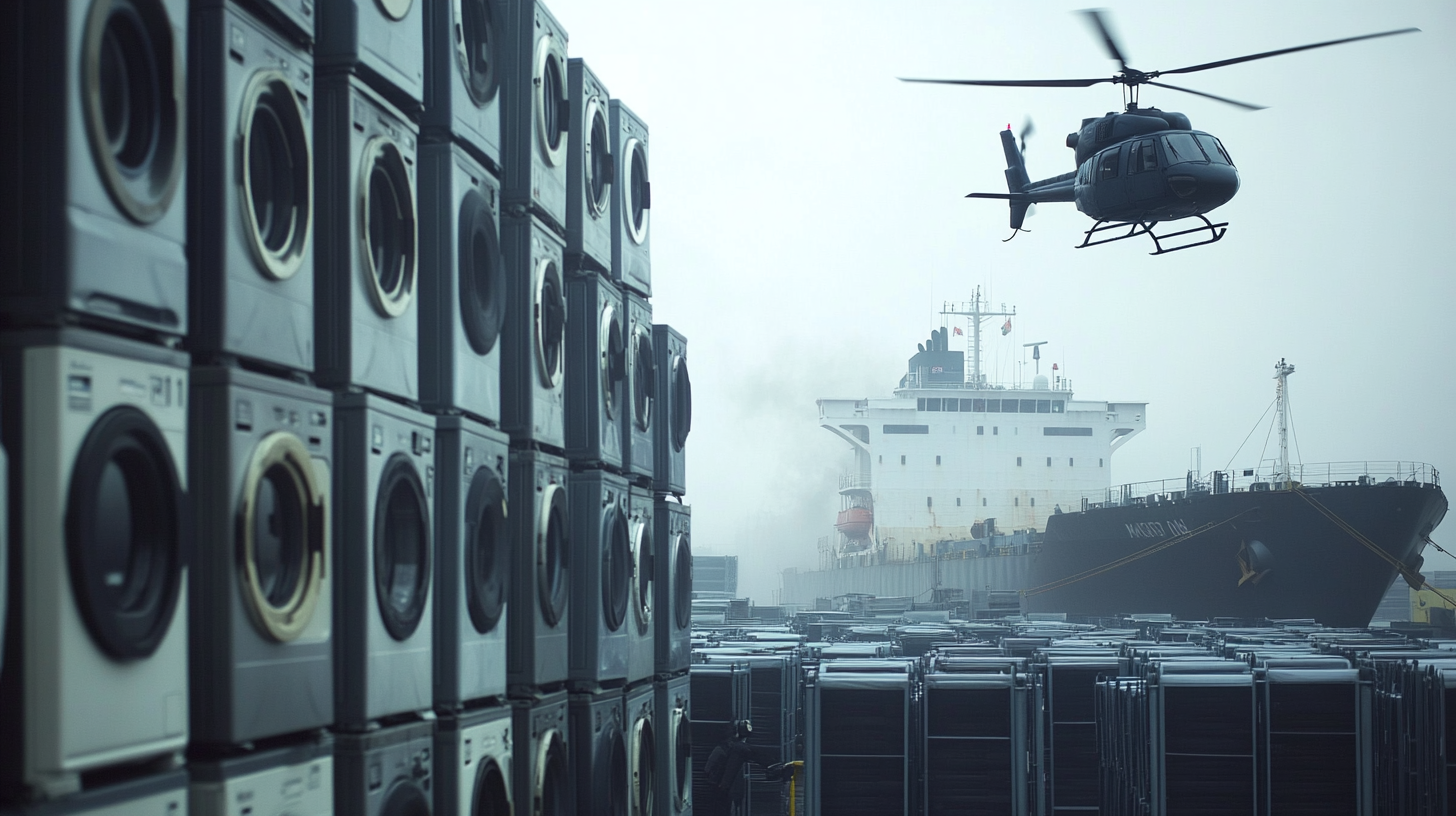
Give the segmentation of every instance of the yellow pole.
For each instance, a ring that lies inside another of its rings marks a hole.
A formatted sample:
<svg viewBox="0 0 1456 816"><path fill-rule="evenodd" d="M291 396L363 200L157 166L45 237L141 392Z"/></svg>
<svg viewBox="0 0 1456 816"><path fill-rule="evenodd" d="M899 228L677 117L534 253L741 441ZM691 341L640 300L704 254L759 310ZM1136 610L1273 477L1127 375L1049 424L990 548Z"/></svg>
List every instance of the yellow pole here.
<svg viewBox="0 0 1456 816"><path fill-rule="evenodd" d="M789 816L795 816L796 806L796 784L799 771L804 765L803 761L795 761L788 764L793 768L793 772L790 782L790 804Z"/></svg>

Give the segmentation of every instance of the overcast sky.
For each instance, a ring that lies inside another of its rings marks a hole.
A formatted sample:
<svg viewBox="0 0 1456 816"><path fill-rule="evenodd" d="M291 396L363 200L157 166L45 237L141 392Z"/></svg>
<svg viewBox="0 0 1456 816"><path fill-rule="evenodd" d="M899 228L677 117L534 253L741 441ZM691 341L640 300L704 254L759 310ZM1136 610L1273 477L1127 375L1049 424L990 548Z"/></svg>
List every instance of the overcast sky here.
<svg viewBox="0 0 1456 816"><path fill-rule="evenodd" d="M1178 84L1270 107L1255 114L1173 91L1145 87L1141 104L1182 112L1223 141L1242 174L1242 191L1214 215L1232 225L1221 243L1155 258L1140 241L1074 250L1090 221L1069 205L1044 204L1010 244L1004 203L963 199L968 191L1005 191L999 129L1035 120L1026 160L1033 180L1074 170L1064 138L1085 117L1121 109L1119 89L999 89L904 84L895 77L1032 78L1108 76L1116 69L1075 10L1087 4L815 2L686 3L679 0L555 0L549 6L570 33L570 47L651 127L652 231L655 318L686 333L696 393L688 475L697 552L740 555L740 593L772 603L783 567L811 568L838 509L837 474L851 463L848 447L817 426L816 398L889 396L944 302L969 299L978 285L1019 312L1010 338L991 331L987 358L992 379L1013 377L1024 341L1047 340L1044 362L1059 361L1081 399L1148 401L1148 429L1115 455L1113 483L1181 477L1199 445L1205 471L1226 466L1273 398L1272 365L1283 356L1298 367L1290 382L1298 456L1305 462L1416 459L1456 475L1456 390L1450 379L1456 194L1452 81L1456 76L1456 3L1438 2L1111 3L1111 21L1133 67L1167 69L1300 44L1416 25L1423 33L1346 45L1172 78ZM1232 466L1258 464L1262 425ZM1450 521L1432 537L1452 550L1456 542Z"/></svg>

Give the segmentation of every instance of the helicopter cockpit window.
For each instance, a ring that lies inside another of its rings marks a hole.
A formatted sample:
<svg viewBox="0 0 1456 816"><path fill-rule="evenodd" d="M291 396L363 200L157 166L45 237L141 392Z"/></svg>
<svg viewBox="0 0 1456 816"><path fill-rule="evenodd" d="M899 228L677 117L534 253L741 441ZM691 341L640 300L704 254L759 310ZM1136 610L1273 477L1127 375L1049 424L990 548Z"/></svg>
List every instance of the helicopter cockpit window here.
<svg viewBox="0 0 1456 816"><path fill-rule="evenodd" d="M1192 134L1186 133L1174 133L1163 137L1164 146L1170 165L1186 162L1195 161L1202 162L1207 160Z"/></svg>
<svg viewBox="0 0 1456 816"><path fill-rule="evenodd" d="M1133 157L1134 172L1142 172L1157 169L1158 163L1154 140L1148 139L1138 143L1134 149Z"/></svg>
<svg viewBox="0 0 1456 816"><path fill-rule="evenodd" d="M1119 159L1120 149L1114 149L1108 151L1101 156L1099 167L1099 177L1102 179L1109 179L1117 177L1119 172Z"/></svg>
<svg viewBox="0 0 1456 816"><path fill-rule="evenodd" d="M1231 160L1221 144L1215 137L1207 134L1197 134L1197 139L1210 160L1216 163L1224 163L1232 165Z"/></svg>

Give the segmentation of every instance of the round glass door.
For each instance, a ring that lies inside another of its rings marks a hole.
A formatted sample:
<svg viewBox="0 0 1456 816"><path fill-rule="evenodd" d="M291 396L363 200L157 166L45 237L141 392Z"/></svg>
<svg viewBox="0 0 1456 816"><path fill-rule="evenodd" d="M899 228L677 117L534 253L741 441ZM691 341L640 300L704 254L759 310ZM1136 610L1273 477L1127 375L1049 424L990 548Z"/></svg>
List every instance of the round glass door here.
<svg viewBox="0 0 1456 816"><path fill-rule="evenodd" d="M238 509L238 558L244 606L257 629L274 642L290 642L298 637L311 620L318 603L328 563L326 519L328 515L325 493L315 474L312 460L304 443L291 433L273 432L264 437L254 449L244 477L241 503Z"/></svg>
<svg viewBox="0 0 1456 816"><path fill-rule="evenodd" d="M381 136L369 140L363 151L358 188L360 247L366 278L365 284L376 309L385 317L399 317L408 309L416 284L417 262L416 211L412 177L402 152L394 142Z"/></svg>
<svg viewBox="0 0 1456 816"><path fill-rule="evenodd" d="M631 573L632 565L629 530L626 518L615 504L604 517L602 525L601 582L602 612L605 623L610 631L617 631L622 626L630 604L632 589Z"/></svg>
<svg viewBox="0 0 1456 816"><path fill-rule="evenodd" d="M488 758L479 763L470 814L460 816L512 816L513 810L507 779L500 766L495 760Z"/></svg>
<svg viewBox="0 0 1456 816"><path fill-rule="evenodd" d="M633 420L638 430L645 431L650 428L655 389L655 369L652 340L649 329L639 326L635 331L633 339L632 362L634 374L632 387L633 411Z"/></svg>
<svg viewBox="0 0 1456 816"><path fill-rule="evenodd" d="M691 721L685 704L674 708L672 715L672 736L674 765L673 788L678 810L686 809L691 800L692 776L692 750Z"/></svg>
<svg viewBox="0 0 1456 816"><path fill-rule="evenodd" d="M687 629L691 623L692 563L692 558L689 535L685 533L681 533L676 536L673 546L673 584L672 588L674 621L678 629Z"/></svg>
<svg viewBox="0 0 1456 816"><path fill-rule="evenodd" d="M671 365L671 374L673 390L673 404L670 409L672 414L671 421L671 441L675 451L682 451L691 428L692 406L691 385L687 362L684 357L676 355Z"/></svg>
<svg viewBox="0 0 1456 816"><path fill-rule="evenodd" d="M460 315L468 343L475 354L483 357L494 348L504 321L506 282L498 232L490 205L478 190L471 189L462 198L459 215L457 253L458 265L457 274Z"/></svg>
<svg viewBox="0 0 1456 816"><path fill-rule="evenodd" d="M283 281L294 276L307 254L312 225L312 164L307 121L290 79L280 71L270 69L257 72L245 88L239 124L242 209L250 250L266 277Z"/></svg>
<svg viewBox="0 0 1456 816"><path fill-rule="evenodd" d="M419 785L412 781L402 779L397 781L389 791L379 812L380 816L431 816L430 797Z"/></svg>
<svg viewBox="0 0 1456 816"><path fill-rule="evenodd" d="M566 67L563 56L556 50L554 37L547 35L538 39L536 47L536 61L534 83L536 92L535 105L538 148L543 159L552 166L559 165L565 148L569 114L566 78Z"/></svg>
<svg viewBox="0 0 1456 816"><path fill-rule="evenodd" d="M633 725L631 743L632 747L631 768L633 815L638 816L647 816L655 812L655 788L656 758L655 735L651 719L647 717L638 717Z"/></svg>
<svg viewBox="0 0 1456 816"><path fill-rule="evenodd" d="M535 766L532 816L570 816L574 811L574 805L567 796L568 766L565 741L560 732L554 729L545 733L540 739L535 758Z"/></svg>
<svg viewBox="0 0 1456 816"><path fill-rule="evenodd" d="M600 218L608 213L611 177L613 171L612 158L609 151L609 134L606 109L600 97L592 97L588 102L584 118L586 125L585 155L583 164L586 174L587 209L594 218Z"/></svg>
<svg viewBox="0 0 1456 816"><path fill-rule="evenodd" d="M411 459L403 453L396 453L386 464L376 499L373 541L373 561L376 598L383 623L390 636L399 641L406 640L415 632L425 612L431 574L430 557L430 519L423 485Z"/></svg>
<svg viewBox="0 0 1456 816"><path fill-rule="evenodd" d="M648 211L650 207L650 182L648 176L648 167L646 145L636 138L629 138L623 148L626 174L626 182L623 186L623 203L628 231L633 242L640 245L646 241L648 230Z"/></svg>
<svg viewBox="0 0 1456 816"><path fill-rule="evenodd" d="M654 558L654 546L650 526L645 520L640 520L635 523L633 532L634 606L640 632L645 632L651 623L653 604Z"/></svg>
<svg viewBox="0 0 1456 816"><path fill-rule="evenodd" d="M554 259L544 258L538 262L536 276L535 309L535 340L537 365L540 384L546 388L555 388L561 381L564 371L564 354L566 317L566 305L560 272Z"/></svg>
<svg viewBox="0 0 1456 816"><path fill-rule="evenodd" d="M474 474L467 500L464 561L468 612L476 632L483 634L493 630L500 621L506 605L509 544L507 533L507 502L504 485L496 472L486 467L480 467Z"/></svg>
<svg viewBox="0 0 1456 816"><path fill-rule="evenodd" d="M535 552L538 599L543 619L548 626L556 626L564 616L568 599L569 537L566 492L562 485L552 484L547 487L544 494L537 523Z"/></svg>
<svg viewBox="0 0 1456 816"><path fill-rule="evenodd" d="M478 107L483 107L494 98L497 86L495 77L496 57L496 29L490 0L454 0L454 31L457 62L466 89L471 101Z"/></svg>
<svg viewBox="0 0 1456 816"><path fill-rule="evenodd" d="M599 367L603 406L606 418L610 420L617 417L617 407L621 404L626 362L624 335L620 314L614 303L607 303L602 310L598 340L600 352Z"/></svg>

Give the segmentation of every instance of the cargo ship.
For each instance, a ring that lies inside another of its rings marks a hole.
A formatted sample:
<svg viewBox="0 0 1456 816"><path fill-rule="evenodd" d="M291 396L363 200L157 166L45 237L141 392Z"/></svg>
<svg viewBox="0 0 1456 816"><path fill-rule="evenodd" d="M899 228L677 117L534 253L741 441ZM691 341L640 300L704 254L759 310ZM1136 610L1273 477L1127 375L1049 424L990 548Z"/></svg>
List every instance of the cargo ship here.
<svg viewBox="0 0 1456 816"><path fill-rule="evenodd" d="M854 465L840 477L841 506L832 535L820 540L819 570L784 572L783 600L798 605L854 594L900 597L917 604L940 600L968 603L971 614L1056 613L1100 618L1128 614L1170 614L1182 620L1312 618L1329 626L1365 626L1394 579L1421 586L1421 554L1448 507L1435 467L1419 462L1291 463L1288 452L1288 379L1295 367L1282 360L1275 366L1279 455L1252 468L1204 473L1193 470L1176 479L1113 486L1109 475L1112 455L1146 428L1147 403L1079 399L1058 364L1040 372L1040 343L1027 343L1035 368L1030 381L993 382L983 370L983 323L1000 320L1002 335L1009 334L1017 312L986 303L978 289L972 302L943 306L941 327L917 347L899 384L888 398L820 399L820 425L850 445ZM964 350L952 347L952 337L964 337Z"/></svg>

